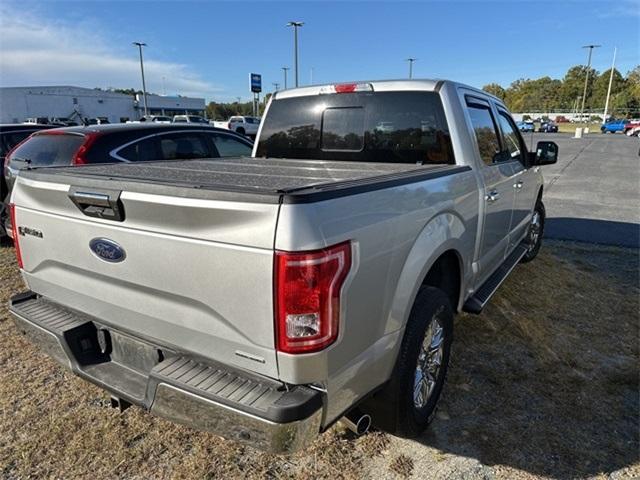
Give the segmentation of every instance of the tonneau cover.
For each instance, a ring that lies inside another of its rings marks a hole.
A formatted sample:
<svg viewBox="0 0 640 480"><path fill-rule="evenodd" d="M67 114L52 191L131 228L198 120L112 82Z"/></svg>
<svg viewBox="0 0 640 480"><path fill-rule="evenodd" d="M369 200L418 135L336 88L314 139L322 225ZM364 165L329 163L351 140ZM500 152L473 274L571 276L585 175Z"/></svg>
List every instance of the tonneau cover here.
<svg viewBox="0 0 640 480"><path fill-rule="evenodd" d="M85 165L78 167L60 167L26 170L21 173L27 178L75 184L69 177L79 178L84 186L116 188L173 195L242 200L238 195L251 194L251 201L279 202L282 196L295 193L296 201L305 201L301 198L313 193L306 201L317 201L317 193L340 190L339 196L350 193L343 190L347 187L361 186L365 183L405 180L416 181L413 177L417 174L432 176L455 173L460 167L449 165L428 165L389 163L371 163L336 161L234 157L221 159L178 160L129 163ZM261 201L255 194L264 196Z"/></svg>

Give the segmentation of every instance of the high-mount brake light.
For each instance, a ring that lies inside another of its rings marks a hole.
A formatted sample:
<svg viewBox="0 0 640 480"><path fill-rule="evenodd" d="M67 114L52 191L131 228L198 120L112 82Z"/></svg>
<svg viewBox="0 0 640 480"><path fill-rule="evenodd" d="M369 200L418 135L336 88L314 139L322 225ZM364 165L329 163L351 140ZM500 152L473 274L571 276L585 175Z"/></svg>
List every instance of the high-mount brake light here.
<svg viewBox="0 0 640 480"><path fill-rule="evenodd" d="M319 351L332 344L338 337L341 289L345 279L351 268L351 242L346 242L315 251L299 252L290 252L276 251L275 261L274 288L275 315L277 350L287 353L307 353Z"/></svg>
<svg viewBox="0 0 640 480"><path fill-rule="evenodd" d="M323 86L320 90L320 94L345 93L351 93L365 91L373 91L373 86L369 83L345 83L343 84L338 84Z"/></svg>

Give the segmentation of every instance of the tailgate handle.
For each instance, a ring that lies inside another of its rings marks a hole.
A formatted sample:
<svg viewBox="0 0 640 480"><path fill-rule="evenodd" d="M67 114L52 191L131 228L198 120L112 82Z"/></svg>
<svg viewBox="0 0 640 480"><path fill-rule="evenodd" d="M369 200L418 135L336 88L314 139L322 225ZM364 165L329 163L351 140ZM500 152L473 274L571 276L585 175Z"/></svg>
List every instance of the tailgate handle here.
<svg viewBox="0 0 640 480"><path fill-rule="evenodd" d="M72 186L69 190L68 196L79 209L87 216L123 222L124 220L124 208L120 199L121 191L100 189L101 190L89 190L85 188Z"/></svg>

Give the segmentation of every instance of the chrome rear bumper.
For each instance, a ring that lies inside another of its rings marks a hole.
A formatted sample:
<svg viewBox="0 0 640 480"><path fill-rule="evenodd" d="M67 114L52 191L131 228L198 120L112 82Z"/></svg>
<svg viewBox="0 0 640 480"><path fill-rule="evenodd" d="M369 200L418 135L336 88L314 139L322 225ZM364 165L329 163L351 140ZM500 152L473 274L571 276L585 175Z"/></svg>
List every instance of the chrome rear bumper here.
<svg viewBox="0 0 640 480"><path fill-rule="evenodd" d="M198 361L170 347L159 346L126 333L116 331L94 319L50 301L30 291L11 298L10 309L16 325L30 340L58 362L78 375L103 388L114 396L144 408L153 414L193 428L209 431L225 438L238 441L258 449L274 453L290 453L302 449L316 438L321 428L322 406L321 393L306 386L291 386L271 379L232 369L222 365Z"/></svg>

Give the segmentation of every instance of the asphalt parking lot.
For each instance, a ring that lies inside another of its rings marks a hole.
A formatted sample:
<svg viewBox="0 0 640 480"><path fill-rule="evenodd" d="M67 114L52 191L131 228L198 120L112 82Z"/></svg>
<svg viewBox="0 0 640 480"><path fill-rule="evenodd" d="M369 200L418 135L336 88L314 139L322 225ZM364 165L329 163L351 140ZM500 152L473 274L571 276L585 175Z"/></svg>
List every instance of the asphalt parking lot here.
<svg viewBox="0 0 640 480"><path fill-rule="evenodd" d="M555 165L543 167L545 182L544 196L547 213L546 236L550 238L640 248L640 159L638 152L640 145L638 139L619 134L602 134L598 131L578 140L569 134L535 134L533 138L534 144L539 140L553 140L560 146L559 162ZM527 134L527 144L531 140Z"/></svg>

